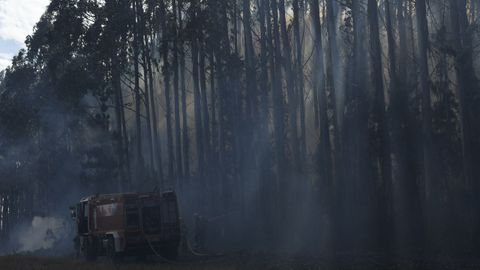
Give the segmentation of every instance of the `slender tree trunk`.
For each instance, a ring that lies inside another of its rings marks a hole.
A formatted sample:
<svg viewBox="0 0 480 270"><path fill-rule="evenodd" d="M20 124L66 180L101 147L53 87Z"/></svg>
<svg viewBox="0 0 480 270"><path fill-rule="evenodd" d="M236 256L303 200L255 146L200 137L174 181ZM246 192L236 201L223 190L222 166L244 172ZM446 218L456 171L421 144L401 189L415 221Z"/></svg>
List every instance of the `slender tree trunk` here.
<svg viewBox="0 0 480 270"><path fill-rule="evenodd" d="M150 158L150 164L149 177L157 181L156 177L155 166L155 160L154 155L155 143L153 135L151 107L154 104L151 104L151 100L153 100L153 95L151 98L152 93L149 93L150 88L153 88L153 80L149 79L150 70L149 72L150 56L148 34L143 6L140 2L138 6L140 19L140 26L142 38L142 48L143 63L142 68L143 68L144 86L144 98L146 119L147 129L147 135L149 146L148 151Z"/></svg>
<svg viewBox="0 0 480 270"><path fill-rule="evenodd" d="M238 136L237 132L238 122L238 112L238 92L237 85L238 79L237 75L238 70L231 63L231 53L236 54L237 51L232 52L231 47L230 38L232 34L229 30L230 23L237 23L238 18L236 16L229 21L228 15L228 3L222 2L219 8L220 42L220 46L218 52L221 65L219 69L220 87L219 95L220 99L220 110L219 115L222 116L220 132L221 152L222 156L220 159L222 163L220 166L223 170L222 177L225 178L222 182L222 187L224 210L228 211L231 210L233 201L232 197L235 193L231 190L238 182L237 160L238 144Z"/></svg>
<svg viewBox="0 0 480 270"><path fill-rule="evenodd" d="M139 82L139 52L139 31L138 27L139 23L138 10L138 4L136 0L133 2L134 6L134 12L135 16L134 27L134 38L133 42L134 58L134 76L135 86L134 90L135 96L135 111L136 133L136 181L138 182L144 164L143 160L142 147L142 135L141 112L141 98Z"/></svg>
<svg viewBox="0 0 480 270"><path fill-rule="evenodd" d="M295 92L294 78L294 74L292 70L292 66L291 48L287 30L286 18L285 13L285 0L279 0L278 7L280 23L280 28L283 47L283 58L282 64L284 68L286 79L288 100L290 135L290 146L292 150L292 163L295 170L299 170L299 164L300 160L299 155L298 130L297 121L297 100Z"/></svg>
<svg viewBox="0 0 480 270"><path fill-rule="evenodd" d="M245 57L246 83L246 97L247 106L246 114L247 118L246 119L248 122L255 121L254 112L255 114L254 108L257 108L255 103L257 88L257 83L255 72L256 72L255 67L256 66L255 59L255 54L253 46L252 38L251 19L250 4L250 0L243 0L243 19L244 35Z"/></svg>
<svg viewBox="0 0 480 270"><path fill-rule="evenodd" d="M177 17L177 0L172 1L174 27L173 50L173 60L174 78L173 82L174 100L175 127L175 135L176 165L176 169L177 181L183 174L183 168L182 164L183 158L182 159L181 138L181 121L180 117L179 88L179 75L178 42Z"/></svg>
<svg viewBox="0 0 480 270"><path fill-rule="evenodd" d="M472 96L470 86L475 83L473 72L473 68L471 46L471 42L468 37L470 34L466 32L469 26L466 15L465 8L463 8L463 13L461 7L466 5L465 0L458 0L456 1L450 0L451 19L452 23L453 31L456 35L454 39L454 49L456 53L455 62L455 68L457 79L460 110L460 120L462 131L462 139L463 167L465 182L469 188L472 183L472 146L470 137L472 134L470 119L471 112L469 107L469 103L472 103Z"/></svg>
<svg viewBox="0 0 480 270"><path fill-rule="evenodd" d="M202 123L201 102L201 98L199 80L199 62L198 39L198 33L194 33L192 37L191 43L192 61L192 79L194 91L194 108L196 143L196 153L198 165L198 174L203 176L204 172L204 151ZM192 17L196 18L196 7L191 7L193 11Z"/></svg>
<svg viewBox="0 0 480 270"><path fill-rule="evenodd" d="M337 152L339 151L338 146L339 140L339 136L342 125L344 108L343 79L340 62L340 53L337 40L337 30L336 23L337 17L335 12L334 1L336 0L326 0L326 12L327 16L326 20L328 33L328 44L329 50L328 57L331 67L329 70L328 79L330 82L330 91L334 101L335 106L334 117L334 127L335 139L338 143L334 143Z"/></svg>
<svg viewBox="0 0 480 270"><path fill-rule="evenodd" d="M275 144L277 161L278 171L277 170L278 177L283 177L283 171L285 168L285 154L284 150L285 146L284 135L285 130L284 123L284 101L282 88L280 64L282 60L280 45L277 4L276 0L269 0L271 5L271 9L273 22L273 26L269 40L269 46L274 52L270 54L270 63L272 86L273 106L275 138ZM267 21L271 21L269 17ZM274 42L272 44L272 36Z"/></svg>
<svg viewBox="0 0 480 270"><path fill-rule="evenodd" d="M239 51L238 41L239 33L238 26L239 28L239 16L237 16L238 10L237 8L238 4L237 0L233 0L233 4L231 8L232 10L231 15L233 23L233 32L232 37L233 35L234 51L237 55Z"/></svg>
<svg viewBox="0 0 480 270"><path fill-rule="evenodd" d="M123 94L121 90L121 88L118 89L120 90L119 97L119 101L121 106L120 113L122 129L122 137L124 140L124 149L127 174L126 182L124 186L126 190L130 189L132 182L131 162L130 155L129 138L128 136L126 123L124 105Z"/></svg>
<svg viewBox="0 0 480 270"><path fill-rule="evenodd" d="M211 160L210 130L210 120L208 108L207 88L206 67L205 61L206 55L205 48L205 44L203 40L201 40L199 46L199 69L200 77L199 75L200 83L201 109L202 109L203 140L203 144L205 149L204 157L205 155L205 171L210 175L210 168L209 168Z"/></svg>
<svg viewBox="0 0 480 270"><path fill-rule="evenodd" d="M378 213L378 223L380 235L380 246L387 248L387 253L391 251L392 236L393 230L392 217L392 171L390 146L389 127L386 114L385 95L385 90L383 80L382 47L381 47L378 16L377 0L368 0L368 12L370 31L371 59L370 59L372 67L371 73L374 86L373 120L377 127L376 131L373 132L374 139L377 143L375 151L376 158L379 162L379 169L378 173L380 186L378 197L379 197L378 205L380 206ZM387 29L390 22L390 14L388 1L386 4ZM390 63L393 70L393 76L395 76L395 56ZM389 35L389 46L394 46Z"/></svg>
<svg viewBox="0 0 480 270"><path fill-rule="evenodd" d="M120 74L118 68L118 62L115 53L112 53L112 67L111 65L112 73L112 89L114 90L115 110L115 114L117 138L117 142L118 146L117 151L119 162L118 166L120 171L120 176L119 189L120 191L125 189L125 185L127 181L127 177L125 169L125 149L124 140L127 140L123 136L122 116L121 111L123 109L123 105L120 101L120 97L122 94L121 87Z"/></svg>
<svg viewBox="0 0 480 270"><path fill-rule="evenodd" d="M266 13L270 11L268 11L268 5L267 1L263 0L257 0L257 4L259 12L260 36L260 73L261 71L260 78L259 94L261 101L260 109L261 117L261 124L262 132L261 136L267 138L268 118L268 82L269 78L268 73L268 47L267 40L268 36L267 33L266 24L270 25L270 21L266 21Z"/></svg>
<svg viewBox="0 0 480 270"><path fill-rule="evenodd" d="M390 94L390 102L389 111L391 118L391 127L392 131L391 144L391 148L395 158L396 169L394 175L396 180L394 189L399 194L391 197L395 200L395 217L400 216L405 218L396 218L395 223L397 228L395 234L397 245L404 251L415 245L412 241L417 241L421 244L419 233L414 231L414 227L423 227L420 217L418 206L420 204L419 191L416 182L416 170L415 166L409 157L415 155L408 150L415 147L410 144L411 124L408 120L409 116L408 105L408 84L407 71L408 47L405 14L407 4L402 1L396 1L397 22L399 35L399 42L398 53L399 59L397 72L397 60L396 45L391 13L392 6L391 4L392 0L385 1L385 14L388 49L389 68L390 80L389 84Z"/></svg>
<svg viewBox="0 0 480 270"><path fill-rule="evenodd" d="M321 175L323 182L329 186L332 184L332 151L329 127L327 98L325 84L324 56L323 51L323 44L322 39L320 18L319 1L317 0L311 0L311 13L314 36L315 54L313 70L314 88L313 90L317 97L316 107L315 109L319 123L316 124L319 128L320 139L319 144L318 153L320 160Z"/></svg>
<svg viewBox="0 0 480 270"><path fill-rule="evenodd" d="M272 222L271 213L272 198L271 194L275 187L270 171L273 164L271 158L274 154L271 149L269 129L269 88L269 68L268 63L269 59L269 55L273 50L269 51L269 37L271 33L271 20L267 19L269 12L269 1L265 0L257 0L258 16L257 18L260 29L260 59L259 63L260 67L260 78L258 92L260 100L259 120L258 143L264 150L257 155L257 164L259 164L260 177L258 197L259 206L262 218L260 221L263 229L267 237L271 238L272 236L269 223Z"/></svg>
<svg viewBox="0 0 480 270"><path fill-rule="evenodd" d="M326 78L329 83L329 87L331 99L331 103L333 107L332 112L332 119L333 135L332 142L334 151L333 152L333 179L335 179L335 185L338 185L340 180L342 179L342 170L341 166L342 162L341 153L342 153L340 141L341 133L341 127L343 120L344 109L343 108L343 89L342 78L340 75L341 71L339 50L337 40L336 19L333 0L326 0L326 20L328 36L328 42L327 65L329 67L326 72L327 74Z"/></svg>
<svg viewBox="0 0 480 270"><path fill-rule="evenodd" d="M147 48L148 44L147 33L144 33L142 40L142 50L143 62L142 69L143 67L144 89L144 99L146 119L147 129L147 136L149 145L148 150L149 155L150 159L150 164L149 177L155 178L154 168L155 163L154 156L154 142L152 134L152 125L151 118L150 105L149 88L152 83L149 79L148 74L149 76L148 65L147 63L149 56L146 56L150 53ZM142 31L146 32L143 26L142 27ZM143 19L142 20L142 25L144 25ZM143 17L143 11L141 15Z"/></svg>
<svg viewBox="0 0 480 270"><path fill-rule="evenodd" d="M160 155L158 150L156 150L159 146L159 142L157 139L156 113L155 106L153 88L153 80L149 42L149 35L146 27L145 16L142 3L137 3L137 13L139 13L140 19L140 29L142 29L142 38L141 40L142 44L143 66L144 88L144 98L147 129L147 136L149 144L148 150L150 158L150 170L149 175L155 182L160 181L161 186L163 178L157 179L157 174L155 170L155 165L160 157L155 158L155 155ZM161 168L158 170L161 176ZM161 167L161 163L157 166Z"/></svg>
<svg viewBox="0 0 480 270"><path fill-rule="evenodd" d="M245 60L246 88L246 107L245 118L243 122L244 129L247 129L246 136L240 137L242 147L240 148L242 156L241 159L240 170L241 178L243 179L241 189L242 208L244 205L244 186L249 182L248 172L256 169L255 167L257 163L256 159L258 156L257 148L258 142L258 137L261 119L258 116L259 111L257 102L258 96L257 87L256 64L255 54L252 37L252 22L250 7L251 9L251 0L243 0L243 23Z"/></svg>
<svg viewBox="0 0 480 270"><path fill-rule="evenodd" d="M155 158L156 156L155 162L157 166L157 172L155 175L159 178L154 180L159 182L161 188L163 188L164 182L163 167L161 145L161 140L158 133L157 111L156 107L154 86L153 83L154 82L153 77L152 63L150 54L151 48L148 49L149 53L147 55L147 62L148 74L150 82L149 89L148 88L149 94L149 100L151 113L152 127L154 144Z"/></svg>
<svg viewBox="0 0 480 270"><path fill-rule="evenodd" d="M285 115L284 108L285 101L282 86L282 70L281 72L282 60L281 47L278 10L277 0L270 0L271 11L272 15L272 31L269 39L271 51L270 65L272 81L273 116L275 145L275 149L277 165L277 179L275 187L275 192L273 196L273 207L272 211L274 211L273 217L275 225L272 235L277 237L282 229L280 224L277 224L279 220L286 219L286 201L287 195L286 178L287 163L285 152L285 124L284 119ZM267 21L271 21L269 17ZM271 42L273 39L273 45Z"/></svg>
<svg viewBox="0 0 480 270"><path fill-rule="evenodd" d="M311 23L313 30L313 40L315 48L315 52L314 59L311 64L312 66L312 85L313 105L314 125L316 129L320 130L320 117L319 92L325 88L325 82L326 78L324 73L324 66L319 67L319 63L320 59L324 62L323 48L321 32L320 11L319 4L318 0L309 0L311 12ZM318 51L319 41L322 46L321 51L322 55L318 55Z"/></svg>
<svg viewBox="0 0 480 270"><path fill-rule="evenodd" d="M170 39L169 30L167 27L167 7L163 4L161 4L161 12L163 15L161 19L162 35L162 43L161 52L160 52L163 57L163 72L164 82L165 102L166 108L165 115L166 119L167 137L168 163L168 175L171 182L174 176L174 164L175 160L173 146L172 122L171 117L172 111L171 107L170 78L170 65L168 57L169 55L168 40Z"/></svg>
<svg viewBox="0 0 480 270"><path fill-rule="evenodd" d="M185 58L185 52L184 43L183 39L180 39L179 49L180 51L180 80L181 98L182 108L181 106L182 116L182 134L183 156L184 174L186 177L190 176L190 153L188 121L187 111L186 84L185 73L186 69ZM178 0L178 15L179 29L183 29L182 20L182 16L183 0Z"/></svg>
<svg viewBox="0 0 480 270"><path fill-rule="evenodd" d="M317 165L319 169L318 201L324 206L329 217L334 217L335 213L338 209L335 208L333 202L334 197L333 193L334 183L332 143L332 139L330 135L330 124L328 116L328 105L326 83L326 74L324 60L324 51L322 39L322 32L320 18L319 0L310 0L311 12L311 19L314 35L313 40L315 48L313 65L312 69L314 97L315 123L319 130L319 139L316 156L318 161ZM335 235L329 239L330 244L334 244ZM327 202L325 206L323 202ZM334 234L336 232L332 230Z"/></svg>
<svg viewBox="0 0 480 270"><path fill-rule="evenodd" d="M212 47L209 57L210 73L210 93L211 115L211 132L210 130L211 138L211 150L212 154L211 159L213 166L216 166L218 161L218 135L217 112L217 103L216 76L216 67L214 53L214 48Z"/></svg>
<svg viewBox="0 0 480 270"><path fill-rule="evenodd" d="M422 126L424 173L424 181L425 195L427 200L429 199L431 190L432 181L431 177L432 171L432 124L431 101L429 79L428 56L428 37L429 33L428 28L426 8L426 0L416 0L416 7L418 54L419 75L420 89L422 97Z"/></svg>
<svg viewBox="0 0 480 270"><path fill-rule="evenodd" d="M304 79L303 56L303 45L301 40L300 23L300 19L303 18L302 12L300 9L299 0L293 0L293 10L294 14L293 23L294 34L296 53L296 77L297 97L300 114L300 128L299 149L299 162L300 168L303 168L305 164L306 154L306 132L305 111L304 88Z"/></svg>
<svg viewBox="0 0 480 270"><path fill-rule="evenodd" d="M371 230L374 214L371 210L374 205L374 182L370 180L372 176L371 169L369 145L370 142L368 124L369 116L368 111L369 105L367 93L367 88L368 66L366 42L367 31L366 30L367 24L364 7L365 0L352 1L353 46L351 53L351 64L347 64L349 71L349 85L346 100L346 108L344 125L342 129L343 141L342 151L343 151L345 174L339 186L341 199L340 203L343 215L342 220L348 220L350 215L356 215L362 217L357 219L351 224L346 227L342 226L344 231L343 238L351 243L352 247L373 244L374 236ZM350 225L358 229L355 231L350 231ZM360 235L370 235L368 239L360 237ZM350 135L355 133L355 137Z"/></svg>

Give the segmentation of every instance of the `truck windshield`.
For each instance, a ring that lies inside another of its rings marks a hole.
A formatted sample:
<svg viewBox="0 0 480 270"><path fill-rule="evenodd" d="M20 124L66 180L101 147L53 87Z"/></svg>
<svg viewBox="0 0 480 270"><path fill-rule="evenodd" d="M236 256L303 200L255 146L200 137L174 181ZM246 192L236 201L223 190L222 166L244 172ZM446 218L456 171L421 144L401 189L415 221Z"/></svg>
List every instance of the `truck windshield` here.
<svg viewBox="0 0 480 270"><path fill-rule="evenodd" d="M153 205L149 206L144 206L142 210L143 224L143 228L145 233L148 234L158 234L161 232L160 211L160 206L158 205Z"/></svg>

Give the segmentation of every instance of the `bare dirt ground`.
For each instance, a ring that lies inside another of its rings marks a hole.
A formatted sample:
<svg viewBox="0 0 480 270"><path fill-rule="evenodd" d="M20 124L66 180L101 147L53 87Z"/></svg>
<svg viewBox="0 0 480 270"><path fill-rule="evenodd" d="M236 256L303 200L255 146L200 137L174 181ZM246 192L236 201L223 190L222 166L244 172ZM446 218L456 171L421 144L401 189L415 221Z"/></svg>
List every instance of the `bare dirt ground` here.
<svg viewBox="0 0 480 270"><path fill-rule="evenodd" d="M163 269L167 270L198 269L212 269L216 270L224 269L228 270L241 269L277 269L284 270L291 269L348 270L386 269L390 270L403 269L416 269L421 270L436 269L480 269L480 265L475 265L471 263L457 262L417 262L412 260L396 263L390 263L380 262L374 258L370 259L355 260L329 261L319 259L307 258L287 258L262 254L253 255L237 254L235 255L196 259L185 259L177 262L171 263L149 260L145 262L125 261L121 263L114 264L104 260L100 260L96 262L85 262L78 260L66 258L24 256L17 255L0 257L0 270L101 270L158 270Z"/></svg>

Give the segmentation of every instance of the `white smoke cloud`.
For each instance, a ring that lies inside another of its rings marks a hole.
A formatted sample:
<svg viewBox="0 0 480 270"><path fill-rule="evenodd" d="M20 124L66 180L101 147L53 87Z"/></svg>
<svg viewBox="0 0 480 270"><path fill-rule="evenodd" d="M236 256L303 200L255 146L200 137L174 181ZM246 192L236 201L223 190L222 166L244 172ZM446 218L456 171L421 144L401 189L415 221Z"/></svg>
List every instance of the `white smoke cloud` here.
<svg viewBox="0 0 480 270"><path fill-rule="evenodd" d="M68 238L70 229L65 220L61 218L51 217L39 217L37 216L33 218L30 228L29 226L24 232L19 233L18 240L20 245L19 250L21 252L31 252L41 250L45 250L53 248L57 244L64 241Z"/></svg>

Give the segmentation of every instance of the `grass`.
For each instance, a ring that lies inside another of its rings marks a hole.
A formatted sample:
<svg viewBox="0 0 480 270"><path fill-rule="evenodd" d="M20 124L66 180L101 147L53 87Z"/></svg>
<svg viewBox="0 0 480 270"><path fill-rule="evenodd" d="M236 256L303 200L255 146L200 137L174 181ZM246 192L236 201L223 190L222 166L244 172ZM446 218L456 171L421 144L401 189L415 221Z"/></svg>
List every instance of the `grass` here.
<svg viewBox="0 0 480 270"><path fill-rule="evenodd" d="M196 269L236 269L238 268L222 263L200 262L189 262L167 263L157 262L141 263L127 262L119 264L114 264L105 261L91 262L85 262L78 260L66 258L44 257L24 256L5 256L0 258L0 269L3 270L155 270L163 269L167 270Z"/></svg>
<svg viewBox="0 0 480 270"><path fill-rule="evenodd" d="M128 261L117 264L113 264L104 260L100 260L96 262L85 262L69 258L53 257L42 257L22 255L16 255L0 257L0 270L155 270L211 269L216 270L231 270L252 269L271 270L275 269L284 270L296 269L305 270L315 269L322 270L376 270L374 269L396 270L407 269L405 270L454 269L480 269L478 266L474 266L462 263L418 262L407 260L397 264L392 264L382 263L375 259L358 261L352 260L345 260L335 263L309 258L292 258L272 256L265 254L248 255L237 254L234 256L227 256L204 259L189 259L173 263L169 263L154 261L140 263L132 261Z"/></svg>

